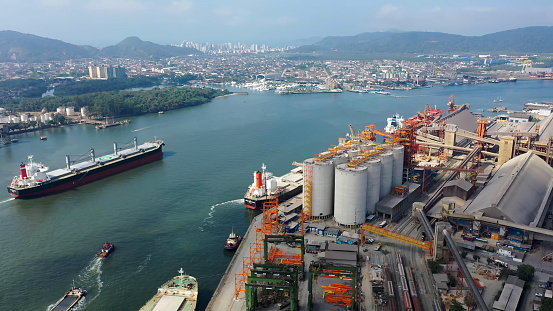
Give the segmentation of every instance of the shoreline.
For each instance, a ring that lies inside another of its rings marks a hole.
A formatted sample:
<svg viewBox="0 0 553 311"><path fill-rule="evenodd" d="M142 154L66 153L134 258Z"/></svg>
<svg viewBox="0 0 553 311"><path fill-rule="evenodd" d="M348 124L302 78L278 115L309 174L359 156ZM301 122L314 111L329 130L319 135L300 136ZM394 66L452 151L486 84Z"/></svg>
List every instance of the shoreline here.
<svg viewBox="0 0 553 311"><path fill-rule="evenodd" d="M233 93L218 96L214 98L219 98L231 96L240 95L249 95L249 92L231 92Z"/></svg>

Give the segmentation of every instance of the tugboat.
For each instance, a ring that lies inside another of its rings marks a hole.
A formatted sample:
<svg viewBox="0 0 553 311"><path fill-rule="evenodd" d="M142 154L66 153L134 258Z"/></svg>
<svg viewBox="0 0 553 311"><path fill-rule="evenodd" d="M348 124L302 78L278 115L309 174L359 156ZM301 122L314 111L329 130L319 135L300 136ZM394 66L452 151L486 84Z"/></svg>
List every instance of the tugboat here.
<svg viewBox="0 0 553 311"><path fill-rule="evenodd" d="M98 251L97 257L104 258L109 256L114 249L115 248L113 243L107 242L102 246L102 247L99 253Z"/></svg>
<svg viewBox="0 0 553 311"><path fill-rule="evenodd" d="M240 244L242 240L242 237L239 236L234 233L233 228L232 231L228 238L224 246L225 249L228 250L236 250Z"/></svg>

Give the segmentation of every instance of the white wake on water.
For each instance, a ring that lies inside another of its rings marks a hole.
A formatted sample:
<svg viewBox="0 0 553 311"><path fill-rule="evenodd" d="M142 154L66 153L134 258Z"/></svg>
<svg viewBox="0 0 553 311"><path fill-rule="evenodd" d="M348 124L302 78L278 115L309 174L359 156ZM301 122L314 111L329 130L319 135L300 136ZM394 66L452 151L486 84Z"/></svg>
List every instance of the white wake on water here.
<svg viewBox="0 0 553 311"><path fill-rule="evenodd" d="M154 125L150 126L149 126L133 130L130 132L136 132L146 129L153 127Z"/></svg>
<svg viewBox="0 0 553 311"><path fill-rule="evenodd" d="M148 264L151 259L151 254L148 254L145 259L138 267L136 272L135 273L137 274L141 272Z"/></svg>
<svg viewBox="0 0 553 311"><path fill-rule="evenodd" d="M87 296L83 297L71 310L77 311L83 309L86 305L88 301L92 301L100 295L103 284L101 280L101 276L102 272L101 268L103 264L103 258L95 257L79 274L75 280L75 286L86 290L89 299L86 299ZM55 304L52 304L47 307L47 311L50 311L54 308ZM91 293L95 293L93 297L90 296ZM73 283L70 285L73 286Z"/></svg>
<svg viewBox="0 0 553 311"><path fill-rule="evenodd" d="M0 200L0 204L6 203L15 199L16 198L11 198L1 201Z"/></svg>
<svg viewBox="0 0 553 311"><path fill-rule="evenodd" d="M212 220L214 216L214 214L217 208L223 208L238 205L238 206L243 205L244 201L244 199L234 199L236 200L232 200L225 202L216 204L212 206L211 205L210 211L208 214L208 216L203 219L202 226L199 227L199 230L203 232L204 230L203 226L206 225L211 225L213 224Z"/></svg>
<svg viewBox="0 0 553 311"><path fill-rule="evenodd" d="M103 284L101 278L102 272L103 258L96 257L80 272L75 281L76 285L86 290L88 295L88 300L91 301L95 300L100 295ZM94 293L94 296L89 295Z"/></svg>

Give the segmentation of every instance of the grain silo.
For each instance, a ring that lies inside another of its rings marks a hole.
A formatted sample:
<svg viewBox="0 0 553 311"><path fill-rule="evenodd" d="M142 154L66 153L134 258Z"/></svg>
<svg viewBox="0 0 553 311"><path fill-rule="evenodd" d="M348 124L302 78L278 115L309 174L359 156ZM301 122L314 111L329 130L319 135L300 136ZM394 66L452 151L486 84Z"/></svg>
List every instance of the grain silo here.
<svg viewBox="0 0 553 311"><path fill-rule="evenodd" d="M375 204L379 201L380 197L380 190L381 168L381 159L374 157L364 163L367 168L368 179L367 186L367 203L366 214L370 215L375 213Z"/></svg>
<svg viewBox="0 0 553 311"><path fill-rule="evenodd" d="M393 163L393 154L391 150L386 150L380 154L381 163L382 163L380 182L380 192L379 199L382 199L392 191L392 185Z"/></svg>
<svg viewBox="0 0 553 311"><path fill-rule="evenodd" d="M367 166L362 166L350 167L345 164L341 164L336 167L335 174L334 210L334 220L341 225L358 225L364 222L366 214L367 197L366 193L368 180L367 173Z"/></svg>
<svg viewBox="0 0 553 311"><path fill-rule="evenodd" d="M404 146L402 145L397 145L392 148L393 156L393 164L392 183L392 187L395 187L397 185L401 185L402 183L403 172L404 156Z"/></svg>
<svg viewBox="0 0 553 311"><path fill-rule="evenodd" d="M304 173L304 206L311 206L311 216L314 218L323 218L331 216L333 211L334 197L333 199L334 189L334 167L332 159L327 159L320 161L316 161L312 158L303 161ZM307 180L311 181L310 189L306 182Z"/></svg>

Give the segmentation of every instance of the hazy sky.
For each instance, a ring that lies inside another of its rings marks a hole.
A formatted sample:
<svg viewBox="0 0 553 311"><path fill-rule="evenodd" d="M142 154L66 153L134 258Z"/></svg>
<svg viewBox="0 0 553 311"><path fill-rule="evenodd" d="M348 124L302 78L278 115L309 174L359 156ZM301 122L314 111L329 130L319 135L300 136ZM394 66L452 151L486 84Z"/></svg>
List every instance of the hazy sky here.
<svg viewBox="0 0 553 311"><path fill-rule="evenodd" d="M128 36L137 36L144 40L162 44L179 43L185 40L199 42L211 42L215 43L230 42L280 44L291 43L296 39L331 36L354 35L365 32L394 30L415 31L434 31L466 35L480 35L505 30L529 26L553 26L553 0L533 0L528 2L519 0L475 0L448 1L409 0L395 1L356 0L329 1L325 0L233 0L51 0L0 0L0 30L12 30L57 39L79 45L89 44L99 47L116 44Z"/></svg>

